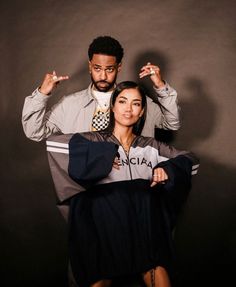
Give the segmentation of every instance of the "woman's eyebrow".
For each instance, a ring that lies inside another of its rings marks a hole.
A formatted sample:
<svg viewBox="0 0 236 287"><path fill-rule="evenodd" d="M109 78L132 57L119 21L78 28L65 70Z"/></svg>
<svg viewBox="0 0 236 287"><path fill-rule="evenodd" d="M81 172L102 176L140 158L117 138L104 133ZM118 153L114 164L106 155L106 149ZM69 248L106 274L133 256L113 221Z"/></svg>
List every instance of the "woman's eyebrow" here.
<svg viewBox="0 0 236 287"><path fill-rule="evenodd" d="M128 97L122 96L121 96L118 98L126 99L127 101ZM141 99L140 99L136 98L138 99L134 99L131 101L141 101Z"/></svg>
<svg viewBox="0 0 236 287"><path fill-rule="evenodd" d="M118 97L124 99L128 100L127 99L127 97L123 96Z"/></svg>

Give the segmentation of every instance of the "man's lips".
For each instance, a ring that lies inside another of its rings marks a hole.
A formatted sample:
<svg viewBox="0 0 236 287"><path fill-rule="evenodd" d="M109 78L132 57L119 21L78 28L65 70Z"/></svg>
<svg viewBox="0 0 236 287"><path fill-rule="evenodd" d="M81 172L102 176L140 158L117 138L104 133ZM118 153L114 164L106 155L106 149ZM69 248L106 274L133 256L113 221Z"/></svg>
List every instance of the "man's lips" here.
<svg viewBox="0 0 236 287"><path fill-rule="evenodd" d="M105 86L109 85L109 83L104 81L101 81L97 82L97 85L103 85L101 86L107 85Z"/></svg>

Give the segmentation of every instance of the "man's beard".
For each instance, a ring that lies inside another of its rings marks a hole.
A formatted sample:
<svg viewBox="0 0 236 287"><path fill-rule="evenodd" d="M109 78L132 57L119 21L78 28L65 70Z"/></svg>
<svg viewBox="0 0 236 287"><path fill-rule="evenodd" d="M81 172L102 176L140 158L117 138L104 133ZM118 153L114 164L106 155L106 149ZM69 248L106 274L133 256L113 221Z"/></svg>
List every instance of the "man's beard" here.
<svg viewBox="0 0 236 287"><path fill-rule="evenodd" d="M97 90L101 92L107 92L113 88L115 84L116 80L116 76L114 79L111 83L108 82L104 80L102 81L94 81L93 77L91 75L91 79L93 84L96 89ZM100 85L99 87L99 83L105 83L106 85L101 87Z"/></svg>

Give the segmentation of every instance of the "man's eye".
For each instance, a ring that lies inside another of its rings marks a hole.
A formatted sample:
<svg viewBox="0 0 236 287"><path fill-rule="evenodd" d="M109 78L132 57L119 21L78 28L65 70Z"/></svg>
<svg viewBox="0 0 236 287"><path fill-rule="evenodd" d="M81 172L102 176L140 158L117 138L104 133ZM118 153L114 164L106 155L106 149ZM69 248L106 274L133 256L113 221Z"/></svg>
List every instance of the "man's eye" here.
<svg viewBox="0 0 236 287"><path fill-rule="evenodd" d="M94 69L97 73L98 72L102 69L98 67L94 67Z"/></svg>
<svg viewBox="0 0 236 287"><path fill-rule="evenodd" d="M112 73L114 70L114 68L108 68L105 70L109 73Z"/></svg>

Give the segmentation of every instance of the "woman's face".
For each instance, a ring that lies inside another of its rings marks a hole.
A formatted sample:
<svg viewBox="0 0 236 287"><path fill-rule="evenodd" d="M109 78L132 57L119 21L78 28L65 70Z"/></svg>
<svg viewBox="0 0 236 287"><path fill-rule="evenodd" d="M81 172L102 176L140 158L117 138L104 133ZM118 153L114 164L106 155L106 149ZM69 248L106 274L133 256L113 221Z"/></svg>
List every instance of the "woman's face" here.
<svg viewBox="0 0 236 287"><path fill-rule="evenodd" d="M117 97L113 108L114 117L115 121L115 125L117 125L129 127L134 125L139 119L142 116L143 112L142 103L142 99L140 94L138 90L134 88L129 88L131 89L126 89L121 92Z"/></svg>

